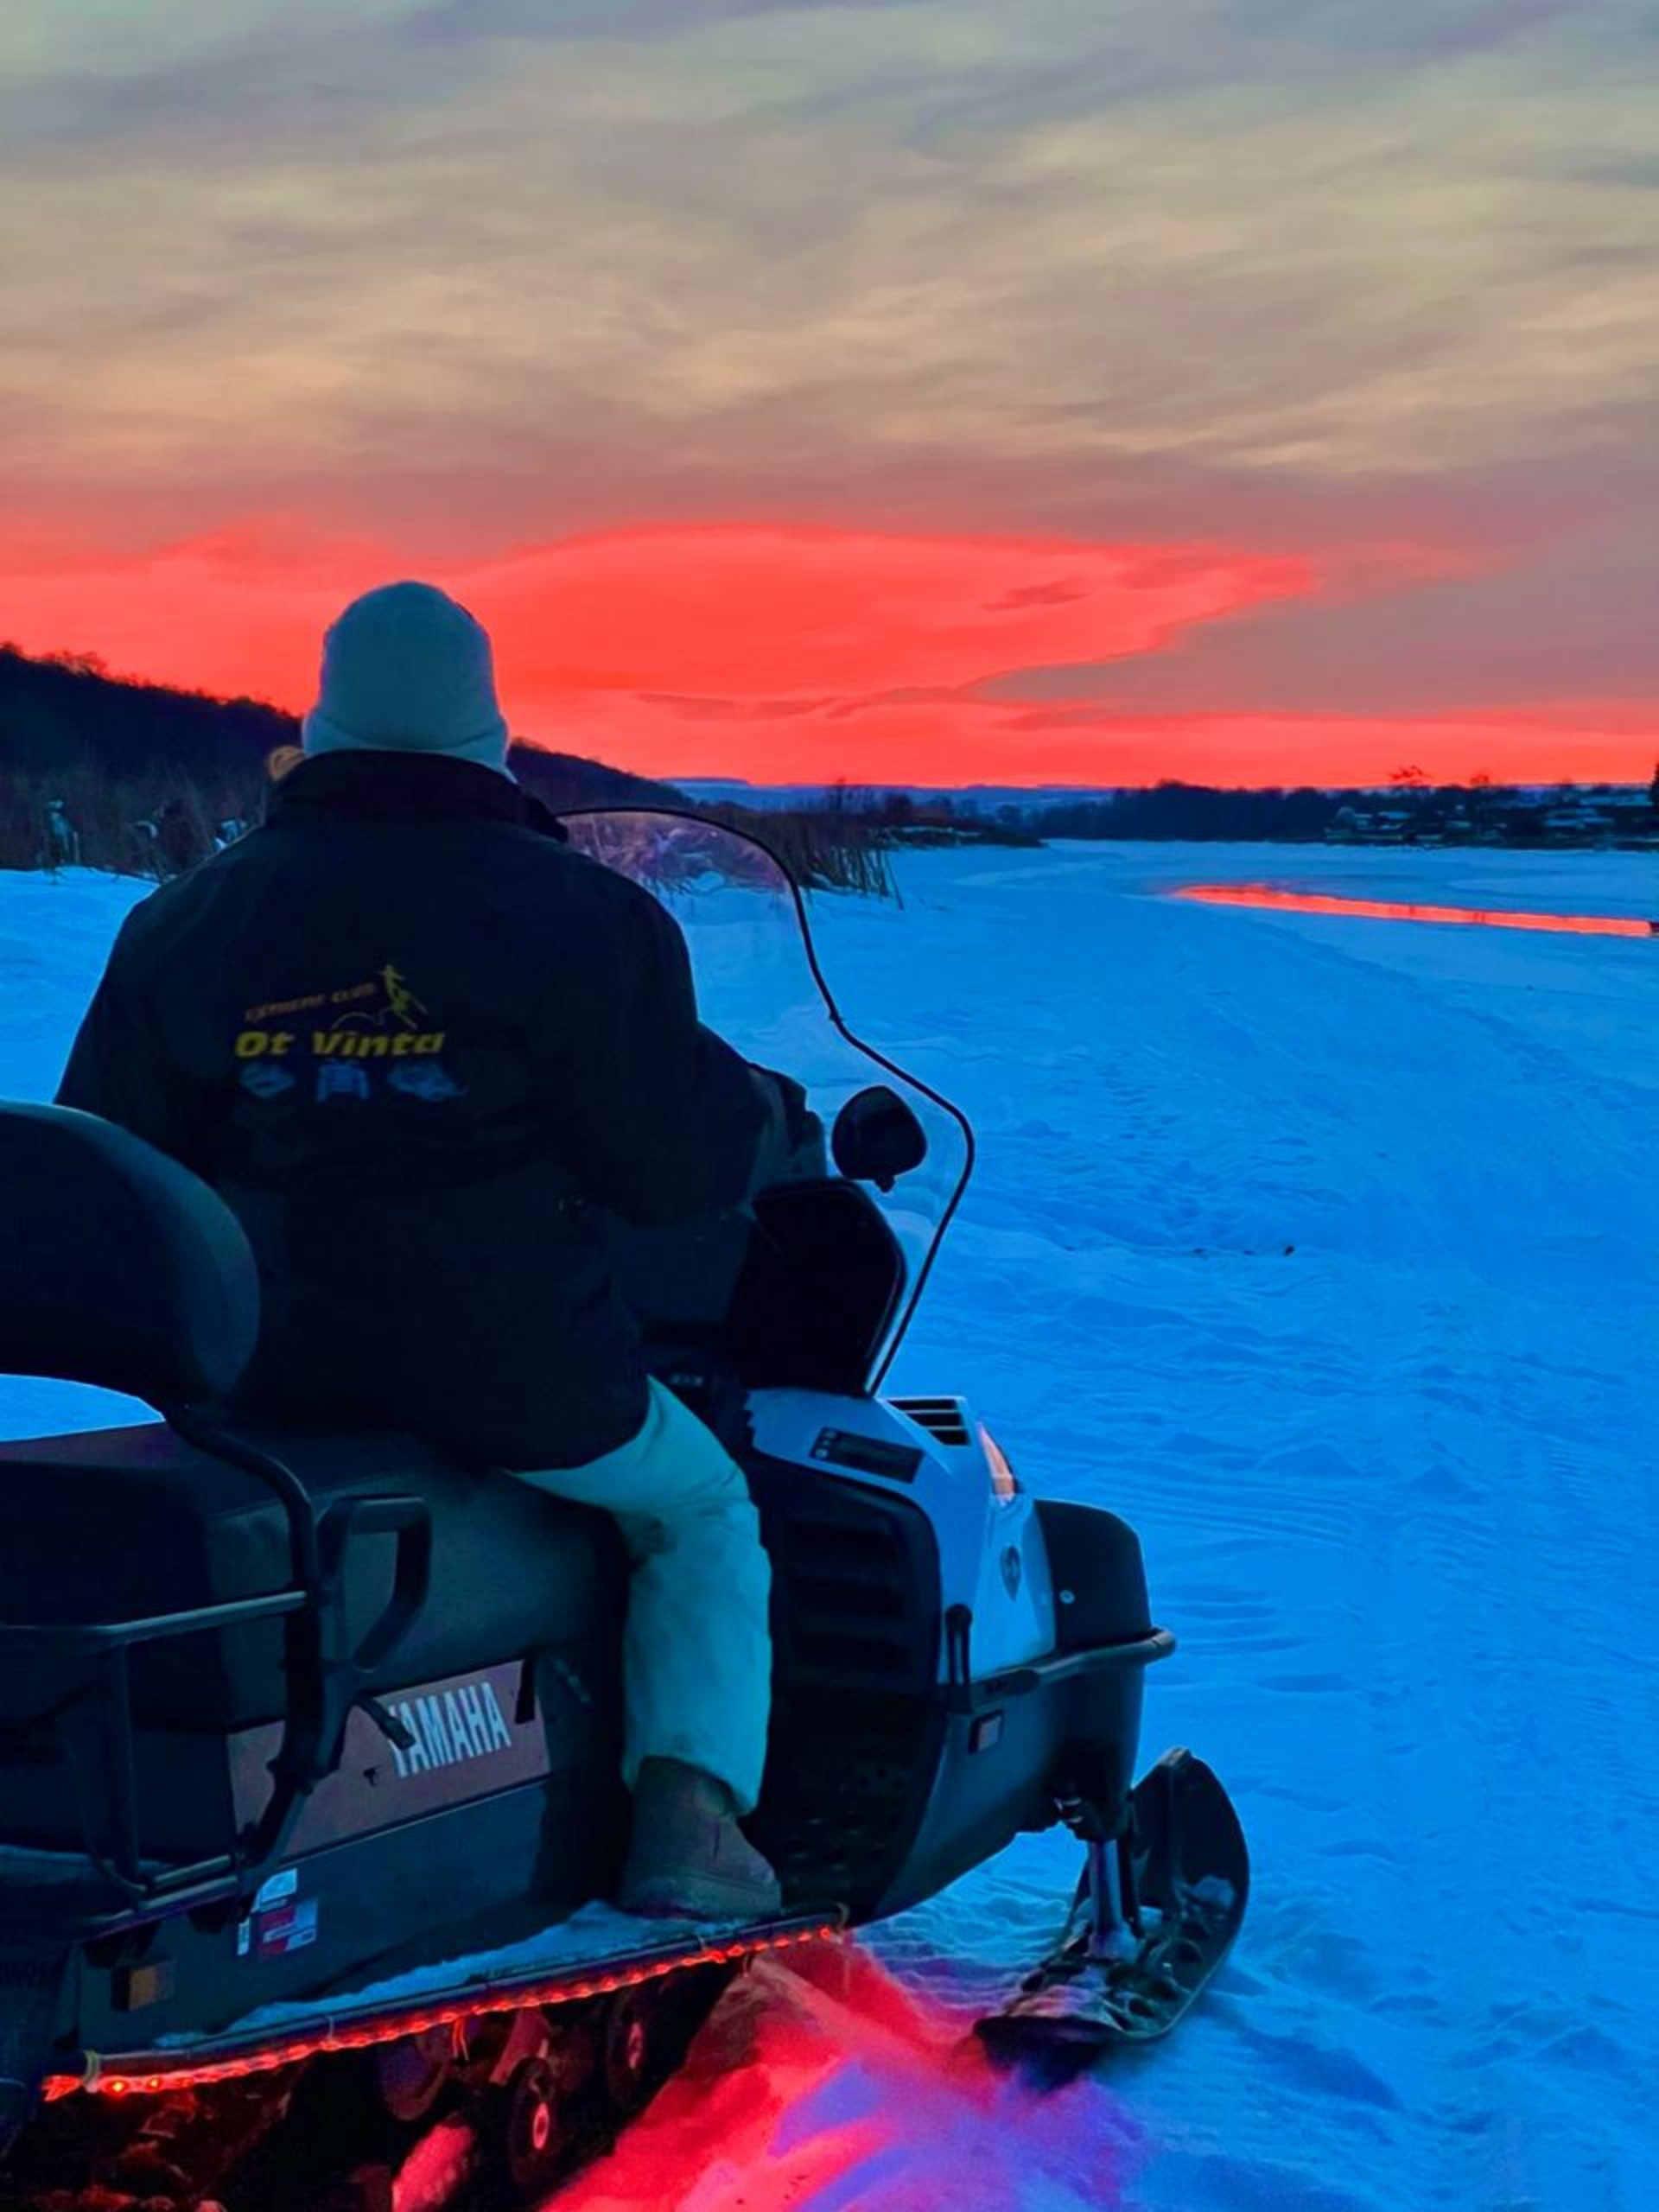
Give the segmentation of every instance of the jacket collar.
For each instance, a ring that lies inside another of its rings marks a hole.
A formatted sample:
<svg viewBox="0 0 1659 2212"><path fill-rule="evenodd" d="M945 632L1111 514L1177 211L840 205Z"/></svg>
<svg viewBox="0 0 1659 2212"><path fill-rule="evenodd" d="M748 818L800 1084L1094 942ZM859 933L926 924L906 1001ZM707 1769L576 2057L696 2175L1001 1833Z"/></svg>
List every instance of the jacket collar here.
<svg viewBox="0 0 1659 2212"><path fill-rule="evenodd" d="M563 840L565 832L552 812L509 777L475 763L391 752L342 752L315 755L291 770L272 791L267 803L267 821L286 827L299 827L319 820L449 819L493 821L530 829Z"/></svg>

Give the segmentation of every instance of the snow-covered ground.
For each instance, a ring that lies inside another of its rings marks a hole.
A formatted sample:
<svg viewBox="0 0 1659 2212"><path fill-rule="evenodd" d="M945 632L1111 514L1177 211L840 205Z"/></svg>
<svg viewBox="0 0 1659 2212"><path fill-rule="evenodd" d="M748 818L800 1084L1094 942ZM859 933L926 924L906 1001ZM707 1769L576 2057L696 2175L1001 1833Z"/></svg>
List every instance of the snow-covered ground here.
<svg viewBox="0 0 1659 2212"><path fill-rule="evenodd" d="M1177 884L1230 880L1475 906L1659 914L1659 863L1649 856L1061 846L1047 852L907 855L903 910L821 901L818 921L832 981L866 1031L969 1108L981 1135L982 1172L894 1381L901 1387L969 1391L1032 1486L1109 1503L1141 1530L1160 1616L1183 1642L1149 1681L1146 1752L1187 1741L1217 1764L1241 1805L1255 1858L1253 1913L1222 1984L1172 2044L1044 2100L991 2076L958 2030L1043 1947L1073 1872L1063 1839L1035 1838L874 1941L880 1960L798 1981L768 1969L726 2008L651 2117L568 2198L582 2212L1070 2212L1091 2204L1134 2212L1637 2212L1659 2201L1659 1665L1653 1631L1659 1554L1659 943L1430 927L1196 906L1157 895ZM0 878L0 1095L44 1096L130 889L91 879ZM83 1395L0 1382L0 1427L95 1418Z"/></svg>

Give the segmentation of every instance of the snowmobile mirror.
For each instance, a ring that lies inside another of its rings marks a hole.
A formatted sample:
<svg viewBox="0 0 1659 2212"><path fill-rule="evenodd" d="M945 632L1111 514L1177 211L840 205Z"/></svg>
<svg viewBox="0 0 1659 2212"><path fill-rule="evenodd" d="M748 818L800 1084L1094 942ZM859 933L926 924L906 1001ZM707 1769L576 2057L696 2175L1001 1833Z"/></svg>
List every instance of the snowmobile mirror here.
<svg viewBox="0 0 1659 2212"><path fill-rule="evenodd" d="M849 1179L870 1182L884 1192L890 1191L898 1179L922 1164L927 1155L927 1139L920 1121L906 1102L886 1085L875 1085L860 1091L846 1102L836 1118L832 1133L832 1153L837 1170Z"/></svg>

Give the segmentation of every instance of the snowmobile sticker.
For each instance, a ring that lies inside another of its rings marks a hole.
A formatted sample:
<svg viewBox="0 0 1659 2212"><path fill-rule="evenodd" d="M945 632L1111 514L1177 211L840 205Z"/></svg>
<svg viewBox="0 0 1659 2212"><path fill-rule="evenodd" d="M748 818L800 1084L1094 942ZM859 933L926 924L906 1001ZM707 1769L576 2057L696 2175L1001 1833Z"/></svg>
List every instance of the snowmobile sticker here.
<svg viewBox="0 0 1659 2212"><path fill-rule="evenodd" d="M297 1895L299 1878L297 1868L290 1867L281 1870L261 1885L253 1899L253 1908L256 1911L268 1908Z"/></svg>
<svg viewBox="0 0 1659 2212"><path fill-rule="evenodd" d="M289 1866L267 1879L256 1892L248 1915L238 1923L236 1948L238 1958L276 1959L308 1947L317 1940L320 1916L318 1901L299 1897L299 1869Z"/></svg>
<svg viewBox="0 0 1659 2212"><path fill-rule="evenodd" d="M924 1463L922 1451L881 1438L828 1427L820 1432L810 1450L813 1460L900 1482L913 1484Z"/></svg>
<svg viewBox="0 0 1659 2212"><path fill-rule="evenodd" d="M313 1789L285 1846L291 1858L522 1783L536 1782L548 1774L554 1758L547 1729L532 1719L519 1719L517 1702L523 1693L524 1662L513 1661L479 1672L408 1687L388 1694L379 1718L360 1705L351 1715L340 1766ZM234 1799L241 1819L255 1818L270 1796L270 1761L280 1745L281 1726L266 1725L240 1732L229 1739Z"/></svg>
<svg viewBox="0 0 1659 2212"><path fill-rule="evenodd" d="M262 1960L284 1957L312 1945L317 1940L320 1913L318 1900L294 1898L276 1904L261 1912L257 1910L251 1917L252 1949L256 1957Z"/></svg>
<svg viewBox="0 0 1659 2212"><path fill-rule="evenodd" d="M392 1754L399 1777L486 1757L513 1749L513 1736L503 1714L492 1682L486 1679L394 1705L391 1710L414 1740L407 1751L393 1744Z"/></svg>

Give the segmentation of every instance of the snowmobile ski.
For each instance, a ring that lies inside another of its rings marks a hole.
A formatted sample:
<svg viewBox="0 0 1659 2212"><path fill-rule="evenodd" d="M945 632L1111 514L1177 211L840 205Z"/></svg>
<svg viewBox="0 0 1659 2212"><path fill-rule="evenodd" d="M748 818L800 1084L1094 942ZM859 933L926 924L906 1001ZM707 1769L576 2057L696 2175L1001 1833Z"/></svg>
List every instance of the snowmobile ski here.
<svg viewBox="0 0 1659 2212"><path fill-rule="evenodd" d="M1163 1755L1131 1793L1129 1820L1122 1837L1090 1842L1089 1860L1059 1945L1025 1981L1005 2011L979 2022L976 2032L995 2055L1011 2057L1066 2049L1080 2052L1160 2040L1181 2021L1224 1961L1243 1918L1249 1879L1248 1853L1236 1813L1211 1769L1182 1748Z"/></svg>

